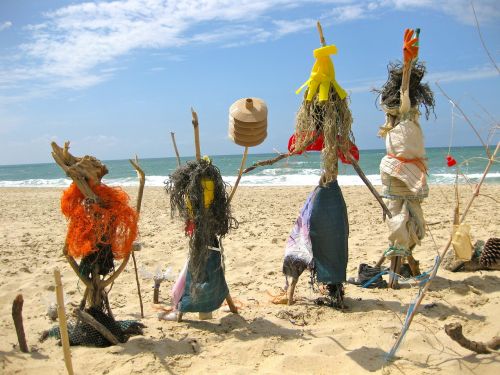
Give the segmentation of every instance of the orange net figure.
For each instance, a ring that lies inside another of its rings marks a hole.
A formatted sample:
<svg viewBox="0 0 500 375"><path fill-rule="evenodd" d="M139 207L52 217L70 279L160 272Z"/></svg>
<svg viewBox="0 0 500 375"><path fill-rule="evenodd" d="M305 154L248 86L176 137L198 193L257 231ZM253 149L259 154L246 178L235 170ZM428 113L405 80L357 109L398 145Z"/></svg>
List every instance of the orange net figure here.
<svg viewBox="0 0 500 375"><path fill-rule="evenodd" d="M127 193L120 188L107 186L103 184L95 185L91 187L94 192L101 200L101 204L85 202L85 197L73 182L63 193L61 200L61 208L63 213L69 220L66 242L68 254L75 258L85 257L98 250L97 244L110 244L114 259L122 259L129 255L138 232L138 213L128 205L129 197Z"/></svg>

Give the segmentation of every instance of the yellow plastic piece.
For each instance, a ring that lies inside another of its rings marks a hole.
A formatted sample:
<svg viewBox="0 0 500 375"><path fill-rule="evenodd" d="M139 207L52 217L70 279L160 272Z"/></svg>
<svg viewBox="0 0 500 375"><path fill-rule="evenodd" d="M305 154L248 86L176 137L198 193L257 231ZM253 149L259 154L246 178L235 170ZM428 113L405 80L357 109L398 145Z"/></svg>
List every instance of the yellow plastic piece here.
<svg viewBox="0 0 500 375"><path fill-rule="evenodd" d="M470 231L470 226L463 223L459 225L454 225L452 240L452 244L457 258L461 260L471 260L473 247L471 242Z"/></svg>
<svg viewBox="0 0 500 375"><path fill-rule="evenodd" d="M209 207L212 203L214 199L214 189L215 191L213 179L211 180L207 178L202 178L201 182L203 191L204 201L204 205L205 209ZM189 197L186 197L186 206L191 216L193 216L192 205L190 201Z"/></svg>
<svg viewBox="0 0 500 375"><path fill-rule="evenodd" d="M344 99L347 95L346 91L335 81L335 71L333 63L330 57L330 55L338 53L335 45L329 45L314 50L313 54L316 60L311 71L310 77L296 92L298 95L307 85L309 88L306 99L307 101L311 101L319 90L318 98L320 102L328 100L328 94L332 84L341 99Z"/></svg>

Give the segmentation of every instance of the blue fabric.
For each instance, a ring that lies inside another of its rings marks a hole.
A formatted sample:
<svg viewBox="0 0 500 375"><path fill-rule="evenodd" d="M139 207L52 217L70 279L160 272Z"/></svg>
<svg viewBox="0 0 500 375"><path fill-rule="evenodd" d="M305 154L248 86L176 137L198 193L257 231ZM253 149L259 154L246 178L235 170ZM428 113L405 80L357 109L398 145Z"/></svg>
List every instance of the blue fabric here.
<svg viewBox="0 0 500 375"><path fill-rule="evenodd" d="M330 283L334 284L346 281L346 270L348 258L348 243L349 227L345 202L340 188L336 180L324 186L318 186L310 218L310 233L314 263L314 267L317 281L321 283Z"/></svg>
<svg viewBox="0 0 500 375"><path fill-rule="evenodd" d="M196 296L191 296L190 291L192 280L190 272L187 272L185 288L182 296L178 305L178 309L182 312L210 312L219 308L222 304L229 293L229 290L225 278L221 260L221 254L219 251L211 250L207 261L206 270L206 280L197 285Z"/></svg>

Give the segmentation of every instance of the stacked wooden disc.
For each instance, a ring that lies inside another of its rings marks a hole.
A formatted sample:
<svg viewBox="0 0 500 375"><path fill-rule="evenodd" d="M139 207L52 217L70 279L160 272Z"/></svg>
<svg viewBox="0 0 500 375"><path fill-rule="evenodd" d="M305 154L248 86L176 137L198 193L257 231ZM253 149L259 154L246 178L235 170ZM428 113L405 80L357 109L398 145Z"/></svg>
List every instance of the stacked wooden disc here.
<svg viewBox="0 0 500 375"><path fill-rule="evenodd" d="M229 126L228 135L238 145L246 147L252 147L261 144L267 136L267 107L264 101L258 98L244 98L238 100L231 105L229 112Z"/></svg>

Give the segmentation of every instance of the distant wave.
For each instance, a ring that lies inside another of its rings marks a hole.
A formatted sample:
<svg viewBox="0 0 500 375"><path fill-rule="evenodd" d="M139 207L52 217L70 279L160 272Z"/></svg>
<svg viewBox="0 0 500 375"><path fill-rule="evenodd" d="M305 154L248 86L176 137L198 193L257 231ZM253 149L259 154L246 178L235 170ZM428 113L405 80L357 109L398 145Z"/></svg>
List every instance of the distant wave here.
<svg viewBox="0 0 500 375"><path fill-rule="evenodd" d="M320 169L307 169L300 174L292 174L266 173L262 175L255 175L243 176L240 183L241 186L313 186L317 185L320 175ZM0 181L0 187L66 187L70 185L71 180L66 178L59 178L57 179L32 179L16 181ZM438 173L430 175L429 182L432 184L453 184L455 180L455 174ZM127 178L109 179L102 180L107 184L113 186L138 186L138 180L134 177L125 177ZM340 185L349 186L363 185L362 180L356 175L340 175L338 179ZM162 187L168 178L165 176L146 176L146 186L157 187ZM491 172L487 177L488 182L497 184L500 183L500 172ZM378 175L366 175L372 184L377 185L381 185L380 176ZM482 175L481 173L467 174L467 178L473 183L477 182ZM232 185L236 180L236 176L223 176L224 181ZM282 173L286 173L287 168L274 169L278 170ZM464 183L465 179L459 175L459 182Z"/></svg>

